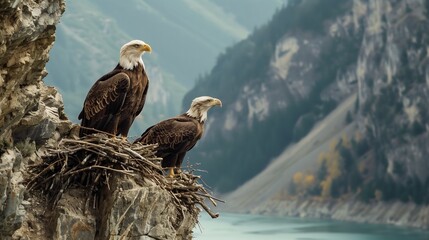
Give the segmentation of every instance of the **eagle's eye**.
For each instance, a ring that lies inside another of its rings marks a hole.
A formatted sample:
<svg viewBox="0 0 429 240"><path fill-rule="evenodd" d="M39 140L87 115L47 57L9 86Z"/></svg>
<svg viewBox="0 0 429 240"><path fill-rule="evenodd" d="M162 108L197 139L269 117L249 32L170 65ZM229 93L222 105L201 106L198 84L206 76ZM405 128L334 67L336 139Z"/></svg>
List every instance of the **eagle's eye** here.
<svg viewBox="0 0 429 240"><path fill-rule="evenodd" d="M137 48L141 45L138 44L134 44L133 47Z"/></svg>

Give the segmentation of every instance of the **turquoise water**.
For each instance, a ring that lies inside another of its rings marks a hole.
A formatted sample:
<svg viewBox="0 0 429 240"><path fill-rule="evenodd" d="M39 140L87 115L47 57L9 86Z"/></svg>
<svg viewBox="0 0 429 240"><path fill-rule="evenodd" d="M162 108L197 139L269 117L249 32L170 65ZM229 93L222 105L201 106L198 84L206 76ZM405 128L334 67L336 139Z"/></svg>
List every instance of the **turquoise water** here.
<svg viewBox="0 0 429 240"><path fill-rule="evenodd" d="M429 240L429 231L425 231L416 229L403 228L385 225L379 225L361 224L323 220L308 220L296 218L273 217L265 216L221 213L219 219L212 219L203 212L200 218L200 224L194 230L195 239L208 240L228 239L239 240L243 239L248 240L351 240Z"/></svg>

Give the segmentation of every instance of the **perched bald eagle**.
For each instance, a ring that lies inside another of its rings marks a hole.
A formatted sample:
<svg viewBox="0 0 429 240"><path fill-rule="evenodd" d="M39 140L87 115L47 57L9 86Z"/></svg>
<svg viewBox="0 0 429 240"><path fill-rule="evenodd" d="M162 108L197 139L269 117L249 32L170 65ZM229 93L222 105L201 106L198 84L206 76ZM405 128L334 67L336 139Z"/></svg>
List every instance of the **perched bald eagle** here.
<svg viewBox="0 0 429 240"><path fill-rule="evenodd" d="M180 172L180 167L187 151L191 150L202 136L204 131L204 123L207 118L207 113L210 108L216 105L222 106L221 100L206 96L202 96L193 100L189 110L185 113L177 116L173 118L162 121L157 124L152 126L145 131L135 142L140 142L144 144L158 144L156 155L159 157L163 158L162 165L163 168L169 168L169 177L174 177L174 167Z"/></svg>
<svg viewBox="0 0 429 240"><path fill-rule="evenodd" d="M88 127L109 133L115 136L121 135L124 140L127 138L128 132L136 116L142 111L148 90L149 82L143 61L142 56L145 51L151 52L151 47L143 41L137 40L133 40L122 46L120 50L120 57L118 65L110 72L98 79L89 91L84 102L82 111L77 118L81 120L81 126L86 128L80 128L80 136L94 133Z"/></svg>

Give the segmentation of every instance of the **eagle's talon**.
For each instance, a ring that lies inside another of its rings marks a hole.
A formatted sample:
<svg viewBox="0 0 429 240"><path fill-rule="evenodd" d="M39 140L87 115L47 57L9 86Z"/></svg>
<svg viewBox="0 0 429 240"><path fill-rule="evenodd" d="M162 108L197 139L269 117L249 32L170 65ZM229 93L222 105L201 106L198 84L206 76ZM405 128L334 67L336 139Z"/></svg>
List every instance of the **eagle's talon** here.
<svg viewBox="0 0 429 240"><path fill-rule="evenodd" d="M168 177L170 178L174 178L175 177L174 168L169 168L169 172Z"/></svg>

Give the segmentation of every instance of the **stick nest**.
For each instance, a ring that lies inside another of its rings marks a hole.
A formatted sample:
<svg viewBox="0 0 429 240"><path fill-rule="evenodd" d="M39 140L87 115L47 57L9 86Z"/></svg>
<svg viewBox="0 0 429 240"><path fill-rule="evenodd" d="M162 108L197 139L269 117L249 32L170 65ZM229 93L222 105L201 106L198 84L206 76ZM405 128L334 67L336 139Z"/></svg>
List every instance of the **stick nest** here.
<svg viewBox="0 0 429 240"><path fill-rule="evenodd" d="M170 193L176 207L183 214L185 209L194 214L199 214L195 204L199 205L213 218L220 216L209 209L204 200L210 201L214 206L223 201L214 197L197 181L201 178L191 171L178 174L173 179L164 176L160 165L162 159L155 156L156 145L143 145L139 143L133 144L114 138L110 138L103 134L95 134L79 139L62 139L57 146L47 147L42 156L42 162L31 167L28 185L28 189L38 190L45 194L52 207L56 205L65 191L70 188L79 187L87 188L91 192L87 195L93 198L95 204L97 196L102 188L106 186L110 188L108 179L118 174L150 180Z"/></svg>

